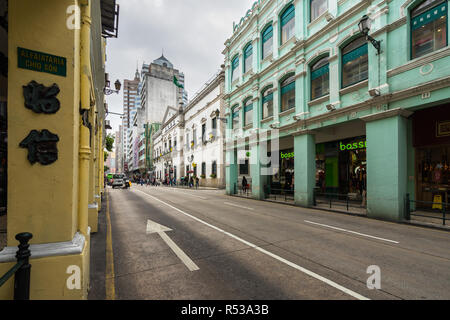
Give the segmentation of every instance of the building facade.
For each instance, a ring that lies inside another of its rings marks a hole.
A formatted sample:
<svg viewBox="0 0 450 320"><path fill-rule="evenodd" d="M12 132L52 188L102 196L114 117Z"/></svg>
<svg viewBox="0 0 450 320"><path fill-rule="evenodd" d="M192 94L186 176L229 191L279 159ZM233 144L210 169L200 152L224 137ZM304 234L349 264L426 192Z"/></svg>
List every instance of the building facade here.
<svg viewBox="0 0 450 320"><path fill-rule="evenodd" d="M7 195L6 227L6 248L0 248L0 272L2 276L15 265L18 242L15 237L21 233L31 233L30 246L31 256L30 299L87 299L89 284L90 246L90 234L97 230L98 212L102 202L104 169L105 121L106 106L104 96L106 38L117 36L117 25L118 7L114 0L102 1L45 0L39 1L21 0L7 2L7 13L1 13L8 23L0 27L0 47L8 49L2 52L6 58L0 84L3 104L7 106ZM12 299L14 290L14 276L0 287L0 299ZM68 278L72 275L77 279L72 287ZM45 89L45 99L40 96ZM1 7L6 1L0 1Z"/></svg>
<svg viewBox="0 0 450 320"><path fill-rule="evenodd" d="M194 98L184 107L182 103L178 110L172 107L167 108L160 130L155 134L153 143L155 176L162 181L174 180L179 184L184 182L186 177L198 177L200 186L219 188L225 188L225 157L224 148L225 124L219 120L219 116L225 114L225 107L223 99L225 80L225 71L221 70L205 83Z"/></svg>
<svg viewBox="0 0 450 320"><path fill-rule="evenodd" d="M124 159L123 160L123 172L128 172L133 165L133 120L136 113L137 107L136 105L138 97L138 87L140 82L140 78L138 70L136 70L134 79L132 80L125 79L123 87L123 117L122 122L123 132L122 147Z"/></svg>
<svg viewBox="0 0 450 320"><path fill-rule="evenodd" d="M415 1L411 0L371 1L334 0L288 1L261 0L256 2L239 24L235 25L233 35L225 43L226 81L225 85L228 123L227 148L227 193L234 194L247 174L253 198L262 199L275 190L290 190L294 195L295 203L300 206L313 206L316 191L326 194L337 193L359 199L367 207L367 216L397 221L404 219L405 195L418 200L433 200L437 194L447 198L448 163L447 152L450 141L445 129L449 119L450 81L448 34L448 1ZM373 42L360 31L359 25L365 15L369 16L370 28L361 28L372 37ZM261 163L260 158L270 159L270 163Z"/></svg>

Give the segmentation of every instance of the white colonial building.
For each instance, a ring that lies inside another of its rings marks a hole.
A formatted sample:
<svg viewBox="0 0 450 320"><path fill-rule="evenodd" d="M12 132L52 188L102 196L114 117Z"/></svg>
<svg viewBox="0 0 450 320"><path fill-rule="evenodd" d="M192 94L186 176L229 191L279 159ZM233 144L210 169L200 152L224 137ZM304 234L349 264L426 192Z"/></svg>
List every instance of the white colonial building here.
<svg viewBox="0 0 450 320"><path fill-rule="evenodd" d="M225 152L224 147L225 125L219 118L225 114L225 107L223 99L225 78L223 68L209 80L185 108L176 109L172 107L167 108L161 128L155 135L153 139L155 172L157 178L162 180L175 178L178 184L182 181L182 177L198 176L200 180L200 186L225 188Z"/></svg>

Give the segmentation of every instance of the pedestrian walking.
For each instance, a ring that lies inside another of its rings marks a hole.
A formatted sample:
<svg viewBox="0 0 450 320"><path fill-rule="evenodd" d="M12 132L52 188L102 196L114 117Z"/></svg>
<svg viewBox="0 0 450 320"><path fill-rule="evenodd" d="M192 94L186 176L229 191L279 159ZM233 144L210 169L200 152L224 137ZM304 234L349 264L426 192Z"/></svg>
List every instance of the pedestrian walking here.
<svg viewBox="0 0 450 320"><path fill-rule="evenodd" d="M247 180L245 176L243 176L242 183L242 189L243 193L246 193L247 187L248 185Z"/></svg>
<svg viewBox="0 0 450 320"><path fill-rule="evenodd" d="M197 177L195 178L196 182L195 180L196 188L197 190L199 187L199 178Z"/></svg>

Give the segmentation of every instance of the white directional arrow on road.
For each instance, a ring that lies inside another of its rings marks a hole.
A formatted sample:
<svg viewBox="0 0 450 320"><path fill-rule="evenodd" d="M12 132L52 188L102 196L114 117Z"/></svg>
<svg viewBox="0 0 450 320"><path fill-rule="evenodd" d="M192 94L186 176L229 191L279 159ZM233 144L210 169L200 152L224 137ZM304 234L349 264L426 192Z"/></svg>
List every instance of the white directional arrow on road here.
<svg viewBox="0 0 450 320"><path fill-rule="evenodd" d="M148 220L147 225L147 234L158 233L161 237L166 243L173 251L186 266L190 271L194 271L199 270L199 267L180 249L169 237L165 232L171 231L173 230L169 228L155 222Z"/></svg>

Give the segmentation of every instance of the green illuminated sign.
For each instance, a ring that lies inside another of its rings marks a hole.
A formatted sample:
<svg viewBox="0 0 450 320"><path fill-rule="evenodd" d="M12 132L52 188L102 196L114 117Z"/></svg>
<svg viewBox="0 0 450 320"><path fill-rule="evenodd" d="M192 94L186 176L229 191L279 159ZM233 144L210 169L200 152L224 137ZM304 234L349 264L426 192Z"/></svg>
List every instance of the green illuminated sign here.
<svg viewBox="0 0 450 320"><path fill-rule="evenodd" d="M294 152L288 153L286 153L280 152L280 155L281 159L289 159L294 158Z"/></svg>
<svg viewBox="0 0 450 320"><path fill-rule="evenodd" d="M65 77L67 72L67 59L63 57L56 56L45 53L30 50L18 47L18 68L26 69L34 71L47 73L61 76Z"/></svg>
<svg viewBox="0 0 450 320"><path fill-rule="evenodd" d="M341 151L352 150L362 149L367 148L367 141L365 140L366 141L362 141L346 144L342 144L344 143L340 142L340 149Z"/></svg>

